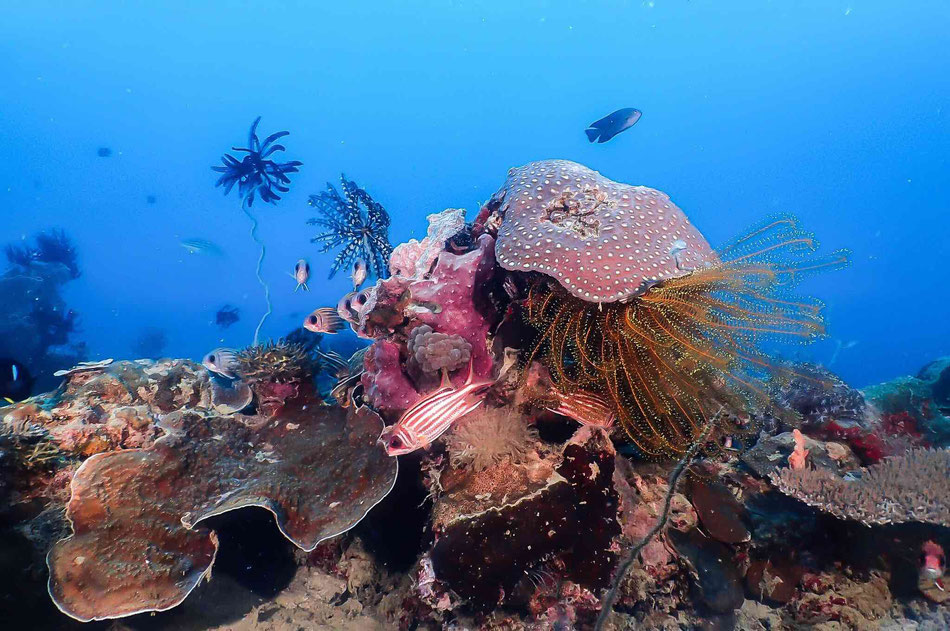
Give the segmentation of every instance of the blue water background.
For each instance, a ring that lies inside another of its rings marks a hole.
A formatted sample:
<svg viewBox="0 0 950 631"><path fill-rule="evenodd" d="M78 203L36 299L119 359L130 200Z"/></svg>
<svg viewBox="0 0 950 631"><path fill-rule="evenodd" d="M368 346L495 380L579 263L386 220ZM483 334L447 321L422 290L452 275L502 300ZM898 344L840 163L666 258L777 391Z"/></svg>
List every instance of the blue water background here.
<svg viewBox="0 0 950 631"><path fill-rule="evenodd" d="M858 386L914 371L931 358L949 353L950 151L950 4L944 0L737 2L658 0L651 2L4 2L0 12L0 242L16 241L48 227L63 227L78 243L84 275L64 290L94 357L126 358L141 329L155 325L168 331L167 355L197 358L214 346L248 344L264 303L253 273L258 254L236 196L223 197L209 168L233 145L244 145L251 120L262 114L261 136L287 128L287 158L305 162L279 206L254 205L269 252L263 271L272 288L275 311L264 330L267 337L285 334L316 306L334 304L349 284L344 275L325 281L329 258L310 243L308 196L345 171L391 211L393 243L424 235L427 213L464 206L471 216L502 182L509 167L544 158L574 159L618 180L665 190L715 246L771 213L792 212L817 234L827 250L845 246L853 250L853 267L809 281L803 288L826 301L831 339L809 348L790 348L790 356L830 362L838 342L850 347L839 352L832 367ZM582 129L614 109L632 106L644 111L638 125L605 145L588 145ZM227 253L226 259L189 254L178 241L189 236L215 240ZM288 273L302 256L314 266L313 292L294 292ZM210 322L224 302L240 306L244 319L223 333ZM114 150L110 158L96 157L100 145Z"/></svg>

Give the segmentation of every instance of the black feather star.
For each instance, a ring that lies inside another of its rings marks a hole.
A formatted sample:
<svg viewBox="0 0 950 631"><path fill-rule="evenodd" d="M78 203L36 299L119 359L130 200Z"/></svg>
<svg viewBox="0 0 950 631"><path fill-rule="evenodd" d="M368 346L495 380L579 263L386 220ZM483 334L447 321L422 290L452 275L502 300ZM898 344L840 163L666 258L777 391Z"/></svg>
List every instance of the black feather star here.
<svg viewBox="0 0 950 631"><path fill-rule="evenodd" d="M309 204L317 209L323 216L310 219L307 224L325 227L327 231L313 238L311 242L323 244L321 252L328 252L342 245L332 264L329 277L333 277L337 271L361 258L366 262L369 273L383 279L388 276L388 261L393 249L388 237L390 218L386 210L363 189L341 174L342 197L332 184L328 183L326 191L310 196Z"/></svg>
<svg viewBox="0 0 950 631"><path fill-rule="evenodd" d="M289 191L290 180L287 174L298 172L302 163L298 161L280 163L268 158L278 151L285 151L285 146L273 142L290 134L286 130L269 135L262 144L255 131L262 117L258 116L251 126L247 148L232 147L233 151L247 153L241 161L228 153L222 157L223 166L213 166L211 169L222 174L214 186L225 186L225 195L229 194L234 185L238 183L238 193L249 208L257 195L263 202L274 204L280 199L278 193L285 193Z"/></svg>

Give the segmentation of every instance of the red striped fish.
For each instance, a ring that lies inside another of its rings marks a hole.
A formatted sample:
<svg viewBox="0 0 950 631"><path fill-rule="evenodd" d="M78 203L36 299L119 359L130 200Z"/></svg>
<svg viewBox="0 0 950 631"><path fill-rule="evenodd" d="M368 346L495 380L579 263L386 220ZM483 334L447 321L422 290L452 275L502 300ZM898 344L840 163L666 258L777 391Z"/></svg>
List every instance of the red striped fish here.
<svg viewBox="0 0 950 631"><path fill-rule="evenodd" d="M612 427L616 419L616 413L606 400L592 393L580 390L568 395L556 389L552 389L560 402L557 408L547 408L556 413L573 419L584 425L593 425L607 428Z"/></svg>
<svg viewBox="0 0 950 631"><path fill-rule="evenodd" d="M379 440L384 446L388 455L395 456L409 453L421 448L426 448L447 430L457 420L477 409L483 402L492 382L472 383L474 369L470 366L470 373L464 385L456 390L445 377L440 388L422 399L404 413L397 423L384 429Z"/></svg>
<svg viewBox="0 0 950 631"><path fill-rule="evenodd" d="M327 307L323 307L315 310L307 316L303 324L304 328L315 333L330 334L335 334L344 328L345 323L335 309Z"/></svg>

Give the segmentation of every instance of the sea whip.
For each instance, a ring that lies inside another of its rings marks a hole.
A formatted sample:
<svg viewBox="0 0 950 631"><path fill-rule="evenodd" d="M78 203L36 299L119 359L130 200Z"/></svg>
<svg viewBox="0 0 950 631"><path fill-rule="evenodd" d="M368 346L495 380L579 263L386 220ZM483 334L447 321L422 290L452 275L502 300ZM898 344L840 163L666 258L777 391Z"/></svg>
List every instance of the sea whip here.
<svg viewBox="0 0 950 631"><path fill-rule="evenodd" d="M623 579L640 552L667 524L672 502L680 477L690 464L709 433L714 423L712 418L706 426L703 432L693 443L674 468L668 480L668 488L661 514L655 525L628 553L619 567L613 583L602 601L601 609L594 627L596 631L602 631L611 612Z"/></svg>
<svg viewBox="0 0 950 631"><path fill-rule="evenodd" d="M257 235L258 223L257 219L251 214L246 205L246 203L242 202L242 211L248 216L252 223L250 234L252 238L260 247L260 254L256 269L256 274L259 284L263 287L267 309L261 318L255 330L253 340L253 345L258 345L260 331L266 319L272 312L272 305L270 297L269 287L262 277L262 266L266 253L266 247L264 243Z"/></svg>

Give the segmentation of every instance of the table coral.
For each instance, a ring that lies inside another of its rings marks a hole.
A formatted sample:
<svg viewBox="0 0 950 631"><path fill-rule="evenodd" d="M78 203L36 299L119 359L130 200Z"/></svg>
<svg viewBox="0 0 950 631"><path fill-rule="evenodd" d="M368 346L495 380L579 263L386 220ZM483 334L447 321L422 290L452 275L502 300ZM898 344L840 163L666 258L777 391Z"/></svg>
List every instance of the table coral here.
<svg viewBox="0 0 950 631"><path fill-rule="evenodd" d="M843 519L852 519L868 525L875 525L918 522L950 527L950 486L946 483L950 475L950 450L915 449L902 456L889 458L866 469L859 480L847 481L825 469L781 469L771 474L770 478L779 490L814 507Z"/></svg>

